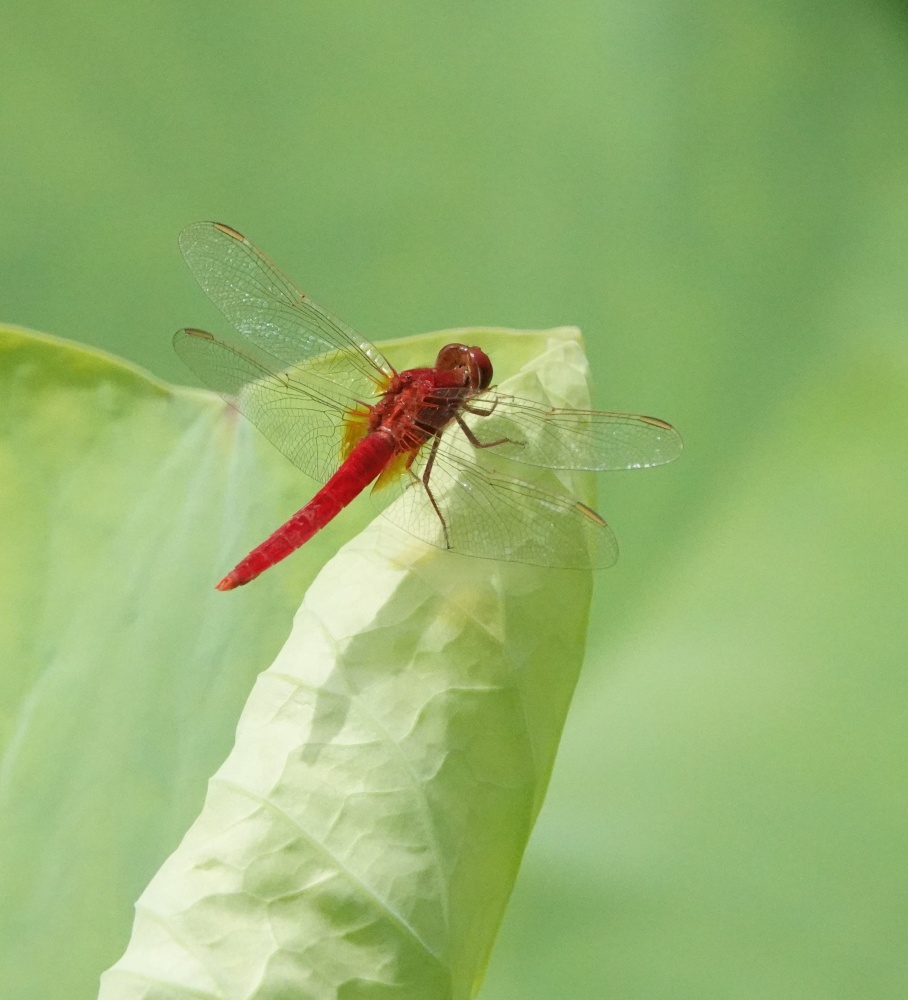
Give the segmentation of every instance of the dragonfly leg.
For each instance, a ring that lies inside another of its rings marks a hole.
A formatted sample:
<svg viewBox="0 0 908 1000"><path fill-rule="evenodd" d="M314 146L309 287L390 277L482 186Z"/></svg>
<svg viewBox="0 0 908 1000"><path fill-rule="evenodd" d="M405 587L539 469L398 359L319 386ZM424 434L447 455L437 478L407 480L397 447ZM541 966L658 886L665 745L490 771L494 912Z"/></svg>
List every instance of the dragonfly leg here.
<svg viewBox="0 0 908 1000"><path fill-rule="evenodd" d="M476 436L459 413L454 415L460 427L470 443L475 447L479 449L491 448L503 444L512 444L521 447L524 443L507 438L501 438L495 441L483 443Z"/></svg>
<svg viewBox="0 0 908 1000"><path fill-rule="evenodd" d="M429 482L431 472L435 459L440 441L440 437L436 434L434 437L429 456L422 474L422 483L429 499L441 523L445 541L445 549L451 548L446 521L432 492Z"/></svg>
<svg viewBox="0 0 908 1000"><path fill-rule="evenodd" d="M475 415L484 416L491 416L498 404L499 400L496 399L492 401L490 405L486 408L480 407L467 401L462 403L462 407L465 411Z"/></svg>

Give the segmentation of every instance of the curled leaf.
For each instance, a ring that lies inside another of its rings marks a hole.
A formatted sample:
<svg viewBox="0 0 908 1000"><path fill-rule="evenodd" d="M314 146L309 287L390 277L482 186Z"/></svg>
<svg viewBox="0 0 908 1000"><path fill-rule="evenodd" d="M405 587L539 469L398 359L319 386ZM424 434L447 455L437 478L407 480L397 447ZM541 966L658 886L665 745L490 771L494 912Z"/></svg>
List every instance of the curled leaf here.
<svg viewBox="0 0 908 1000"><path fill-rule="evenodd" d="M289 639L272 666L258 678L240 720L234 749L212 779L202 813L138 901L133 936L125 954L102 979L101 1000L135 997L306 998L462 1000L477 990L534 820L539 810L583 653L592 574L472 560L429 548L379 518L328 563L308 591ZM561 330L547 338L547 355L512 379L507 389L576 407L586 399L585 366L576 333ZM550 371L560 384L546 385Z"/></svg>

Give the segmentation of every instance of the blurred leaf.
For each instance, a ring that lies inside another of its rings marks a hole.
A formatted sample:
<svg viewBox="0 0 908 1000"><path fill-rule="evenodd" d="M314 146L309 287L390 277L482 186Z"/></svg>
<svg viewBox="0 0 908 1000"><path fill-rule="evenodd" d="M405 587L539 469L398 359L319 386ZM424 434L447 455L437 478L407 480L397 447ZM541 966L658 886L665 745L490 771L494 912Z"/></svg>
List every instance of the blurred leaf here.
<svg viewBox="0 0 908 1000"><path fill-rule="evenodd" d="M223 569L300 504L307 482L243 421L207 392L170 387L115 359L56 339L10 329L0 333L0 516L7 529L0 536L0 658L3 662L0 839L4 891L0 905L0 961L10 999L87 994L125 944L132 902L199 810L206 780L227 752L240 706L256 674L273 655L306 579L341 533L352 534L371 514L367 505L342 517L301 552L234 596L212 590ZM237 961L236 977L254 983L261 971L278 995L294 950L269 954L277 939L262 936L272 916L299 945L303 968L359 954L356 976L381 978L442 996L466 996L480 977L553 762L558 736L582 656L590 574L551 572L445 556L397 536L381 522L335 560L318 580L276 665L258 683L243 718L236 748L213 786L203 816L146 895L127 959L175 983L160 946L147 953L149 914L158 908L187 944L199 933L215 951L208 966ZM586 369L575 332L470 331L506 369L527 365L510 388L584 403ZM457 333L445 332L385 347L400 365L427 359ZM237 865L236 880L213 860L223 848ZM322 919L340 934L315 947ZM107 994L120 996L124 980L113 976ZM313 826L285 837L295 819ZM295 712L308 728L287 730ZM381 537L394 555L375 555Z"/></svg>
<svg viewBox="0 0 908 1000"><path fill-rule="evenodd" d="M126 941L130 903L199 809L206 779L230 747L236 717L253 679L280 646L302 582L313 570L303 559L248 596L242 616L211 587L244 545L295 507L305 483L252 429L226 415L223 404L203 392L166 386L122 361L72 343L13 329L0 331L0 636L2 727L0 731L0 955L5 997L86 996Z"/></svg>
<svg viewBox="0 0 908 1000"><path fill-rule="evenodd" d="M873 351L868 356L840 358L803 381L772 417L713 503L713 516L671 569L653 580L636 629L610 655L602 673L587 674L566 732L550 806L542 817L490 976L486 997L551 998L569 978L572 997L598 999L605 981L613 995L646 998L740 997L858 1000L906 995L908 980L903 946L908 925L908 876L904 862L908 822L908 669L908 589L904 585L908 554L908 468L903 444L908 418L908 365L904 354ZM532 954L518 944L535 941Z"/></svg>

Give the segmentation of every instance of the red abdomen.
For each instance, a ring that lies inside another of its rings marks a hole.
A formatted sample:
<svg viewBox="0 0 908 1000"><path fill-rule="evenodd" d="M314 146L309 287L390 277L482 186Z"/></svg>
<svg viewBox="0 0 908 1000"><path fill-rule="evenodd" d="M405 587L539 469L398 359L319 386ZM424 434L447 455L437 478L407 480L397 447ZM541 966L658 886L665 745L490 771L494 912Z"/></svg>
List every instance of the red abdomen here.
<svg viewBox="0 0 908 1000"><path fill-rule="evenodd" d="M246 584L300 547L329 522L381 473L397 450L394 437L389 433L380 429L369 434L359 442L338 470L318 493L299 511L256 548L216 585L216 589L224 591Z"/></svg>

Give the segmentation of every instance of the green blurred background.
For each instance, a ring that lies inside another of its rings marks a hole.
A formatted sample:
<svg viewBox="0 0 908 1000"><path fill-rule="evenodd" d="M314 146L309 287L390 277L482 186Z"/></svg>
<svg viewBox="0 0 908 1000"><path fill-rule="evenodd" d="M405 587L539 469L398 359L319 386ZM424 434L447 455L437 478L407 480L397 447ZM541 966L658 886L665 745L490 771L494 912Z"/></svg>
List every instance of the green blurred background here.
<svg viewBox="0 0 908 1000"><path fill-rule="evenodd" d="M585 331L600 406L649 413L675 422L687 440L682 462L663 471L603 478L600 503L622 541L622 561L598 581L587 664L545 806L482 992L483 998L890 997L908 994L908 768L906 419L908 415L908 16L898 3L555 2L430 5L395 3L38 3L0 13L0 319L104 347L175 381L189 381L170 349L170 333L182 324L224 326L178 258L177 231L195 219L218 218L244 231L316 298L373 340L468 323L537 328L575 322Z"/></svg>

